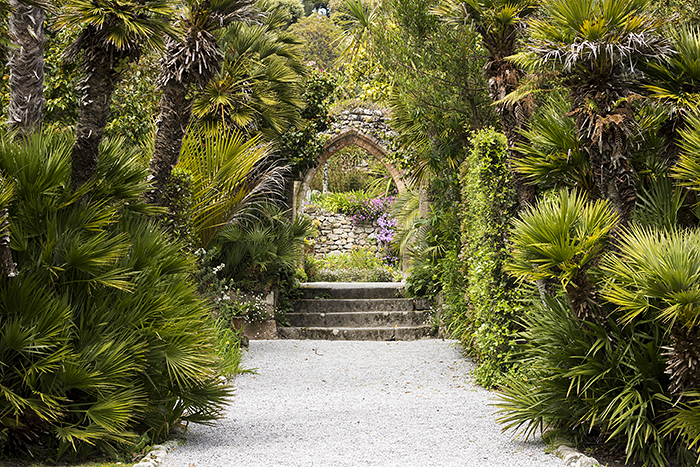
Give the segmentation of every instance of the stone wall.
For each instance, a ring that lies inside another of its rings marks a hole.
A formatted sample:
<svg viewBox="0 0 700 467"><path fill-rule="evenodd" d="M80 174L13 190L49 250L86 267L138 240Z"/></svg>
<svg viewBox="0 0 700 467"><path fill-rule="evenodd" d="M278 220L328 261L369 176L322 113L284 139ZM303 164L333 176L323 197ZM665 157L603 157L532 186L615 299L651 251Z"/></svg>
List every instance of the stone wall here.
<svg viewBox="0 0 700 467"><path fill-rule="evenodd" d="M316 207L308 206L303 212L312 218L319 233L315 239L314 252L314 257L321 257L331 254L348 253L357 248L365 248L376 253L377 243L375 239L376 226L369 226L355 227L348 216L341 214L335 214Z"/></svg>
<svg viewBox="0 0 700 467"><path fill-rule="evenodd" d="M396 135L395 131L389 126L390 116L389 111L376 110L368 109L359 108L355 109L342 111L334 115L335 121L327 133L331 135L338 134L348 130L353 129L363 134L371 136L375 138L387 149L391 146L391 141Z"/></svg>

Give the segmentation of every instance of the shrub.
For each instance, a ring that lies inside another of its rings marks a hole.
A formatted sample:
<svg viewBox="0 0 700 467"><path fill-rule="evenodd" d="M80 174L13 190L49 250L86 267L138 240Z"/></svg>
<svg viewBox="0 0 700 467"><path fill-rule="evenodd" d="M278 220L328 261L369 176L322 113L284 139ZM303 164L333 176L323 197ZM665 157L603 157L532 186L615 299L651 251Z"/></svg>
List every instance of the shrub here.
<svg viewBox="0 0 700 467"><path fill-rule="evenodd" d="M318 281L335 282L393 282L394 278L395 270L385 265L371 252L363 248L357 248L350 253L334 254L328 255L320 259L309 261L316 270L312 280Z"/></svg>
<svg viewBox="0 0 700 467"><path fill-rule="evenodd" d="M447 283L453 285L444 291L449 303L445 317L450 321L448 327L476 359L478 364L475 375L479 384L490 387L498 384L502 376L510 371L512 363L508 358L514 347L512 334L517 328L517 319L522 313L515 281L504 272L504 265L508 257L506 242L508 228L516 207L516 201L506 160L508 151L506 137L490 128L475 134L471 140L472 148L461 169L460 178L462 187L460 212L462 216L462 248L458 258L454 253L442 267L443 275L451 275Z"/></svg>
<svg viewBox="0 0 700 467"><path fill-rule="evenodd" d="M667 390L668 378L664 373L663 347L666 343L663 327L653 320L640 320L632 325L622 326L617 322L618 315L613 313L605 324L577 320L565 298L546 297L544 302L536 299L524 323L525 330L521 334L524 343L517 357L525 370L523 379L509 379L498 404L505 428L518 427L529 434L546 427L560 430L577 442L605 440L610 449L621 448L629 461L642 461L645 465L666 466L670 455L683 455L685 450L674 436L667 436L662 427L672 406L672 399Z"/></svg>
<svg viewBox="0 0 700 467"><path fill-rule="evenodd" d="M144 433L155 442L163 439L178 421L207 423L219 416L230 390L218 382L215 331L208 310L198 298L191 276L195 260L150 221L151 210L139 201L147 190L145 169L139 166L136 150L127 151L120 140L102 142L96 182L83 185L75 194L70 189L70 137L35 135L20 146L0 138L0 168L14 190L9 206L13 254L20 274L14 279L0 283L0 359L3 363L0 370L0 449L60 457L65 451L77 455L97 449L114 453L138 441L137 433Z"/></svg>
<svg viewBox="0 0 700 467"><path fill-rule="evenodd" d="M280 208L273 206L267 206L257 212L256 216L252 216L238 223L227 226L216 239L213 251L212 264L222 264L222 276L233 280L237 286L246 291L261 291L278 285L281 275L292 276L300 261L305 238L313 234L311 219L304 216L296 216L292 222Z"/></svg>

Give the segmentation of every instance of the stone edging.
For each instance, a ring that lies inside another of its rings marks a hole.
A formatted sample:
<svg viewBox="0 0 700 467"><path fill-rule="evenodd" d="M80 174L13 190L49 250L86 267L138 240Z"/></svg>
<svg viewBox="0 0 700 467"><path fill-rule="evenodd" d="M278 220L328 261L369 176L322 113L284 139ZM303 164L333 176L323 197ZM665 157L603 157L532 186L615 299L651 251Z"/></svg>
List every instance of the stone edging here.
<svg viewBox="0 0 700 467"><path fill-rule="evenodd" d="M554 452L556 456L563 459L566 467L600 467L601 465L596 459L586 456L575 449L569 446L562 444Z"/></svg>
<svg viewBox="0 0 700 467"><path fill-rule="evenodd" d="M175 440L170 440L161 445L154 445L151 449L142 460L137 463L132 466L134 467L156 467L164 461L169 451L176 445L177 441Z"/></svg>

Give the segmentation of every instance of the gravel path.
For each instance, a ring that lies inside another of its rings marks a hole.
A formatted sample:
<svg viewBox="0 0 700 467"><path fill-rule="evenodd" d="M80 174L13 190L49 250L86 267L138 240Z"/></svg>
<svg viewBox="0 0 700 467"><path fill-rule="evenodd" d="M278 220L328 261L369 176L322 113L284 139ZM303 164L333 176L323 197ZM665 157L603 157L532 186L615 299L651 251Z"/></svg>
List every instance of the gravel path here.
<svg viewBox="0 0 700 467"><path fill-rule="evenodd" d="M464 359L454 341L426 340L404 342L310 341L278 340L274 341L252 341L243 363L248 368L255 368L258 374L239 375L235 381L236 393L225 417L213 427L191 426L184 442L169 453L160 467L297 466L303 467L377 466L428 467L472 466L563 467L565 462L551 454L545 454L545 445L535 442L523 442L501 432L493 414L493 394L475 385L469 375L474 365Z"/></svg>

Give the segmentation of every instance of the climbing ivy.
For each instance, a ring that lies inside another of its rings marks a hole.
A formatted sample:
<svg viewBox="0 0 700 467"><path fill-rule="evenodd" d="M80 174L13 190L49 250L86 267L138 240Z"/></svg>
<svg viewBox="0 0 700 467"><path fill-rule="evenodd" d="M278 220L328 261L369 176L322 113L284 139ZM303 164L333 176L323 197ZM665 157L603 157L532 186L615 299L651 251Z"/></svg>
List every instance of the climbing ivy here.
<svg viewBox="0 0 700 467"><path fill-rule="evenodd" d="M303 122L295 128L291 128L281 135L278 142L278 148L280 153L287 161L291 167L295 178L299 178L306 170L313 166L316 160L323 152L325 141L319 134L329 128L333 120L329 113L329 108L335 87L335 81L331 74L311 66L303 84L304 88L303 99L307 103L302 113Z"/></svg>
<svg viewBox="0 0 700 467"><path fill-rule="evenodd" d="M512 369L508 359L514 350L514 332L518 318L523 311L514 282L503 269L508 256L506 240L510 223L516 209L517 201L512 185L511 174L507 166L507 140L503 134L489 128L475 133L470 141L471 149L460 170L461 198L461 251L459 257L462 272L466 277L466 293L458 294L462 297L462 306L452 309L452 329L479 363L475 375L478 383L486 387L491 387L499 384L504 374Z"/></svg>

